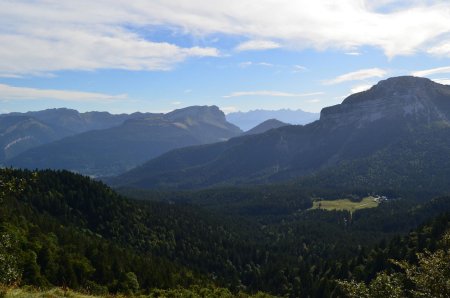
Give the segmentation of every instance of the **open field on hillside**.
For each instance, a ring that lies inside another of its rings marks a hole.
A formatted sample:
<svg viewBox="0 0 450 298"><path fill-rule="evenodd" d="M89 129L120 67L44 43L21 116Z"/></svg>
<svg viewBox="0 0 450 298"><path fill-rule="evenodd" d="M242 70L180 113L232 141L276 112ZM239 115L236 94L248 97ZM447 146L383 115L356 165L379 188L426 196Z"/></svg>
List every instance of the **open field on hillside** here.
<svg viewBox="0 0 450 298"><path fill-rule="evenodd" d="M36 289L28 288L16 288L14 289L6 290L3 297L8 298L55 298L63 297L78 298L101 298L101 296L95 296L78 293L70 290L64 290L59 288L55 288L47 290L40 291ZM107 297L113 297L112 295ZM0 295L2 295L1 290ZM119 298L119 296L116 297Z"/></svg>
<svg viewBox="0 0 450 298"><path fill-rule="evenodd" d="M377 207L379 203L374 200L374 197L370 196L364 198L359 202L353 202L348 199L330 200L314 200L312 209L336 210L347 210L353 212L360 209L373 208Z"/></svg>
<svg viewBox="0 0 450 298"><path fill-rule="evenodd" d="M109 294L98 296L83 294L70 290L66 290L59 288L55 288L41 291L30 287L20 288L14 288L8 289L0 285L0 297L11 298L60 298L64 297L73 298L119 298L136 297L145 298L168 297L181 297L200 298L204 297L219 298L231 298L235 297L246 298L277 298L273 296L260 292L253 295L240 292L236 295L232 294L228 289L222 288L204 288L196 286L186 289L181 289L183 288L165 290L153 289L151 293L147 295L129 294L131 295L119 295Z"/></svg>

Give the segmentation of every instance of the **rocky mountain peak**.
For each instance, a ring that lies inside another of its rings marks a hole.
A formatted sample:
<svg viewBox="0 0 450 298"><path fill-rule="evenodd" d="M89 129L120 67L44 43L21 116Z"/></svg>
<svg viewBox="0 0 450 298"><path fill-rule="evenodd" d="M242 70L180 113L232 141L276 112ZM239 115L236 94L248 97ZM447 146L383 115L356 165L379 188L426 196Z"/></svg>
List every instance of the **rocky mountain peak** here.
<svg viewBox="0 0 450 298"><path fill-rule="evenodd" d="M450 121L450 86L442 85L434 82L428 79L410 76L392 77L391 78L381 81L368 90L348 96L341 104L325 108L321 112L320 118L323 123L335 125L355 125L359 127L365 125L365 123L376 121L385 118L394 118L405 117L428 122L441 121Z"/></svg>
<svg viewBox="0 0 450 298"><path fill-rule="evenodd" d="M398 77L393 77L381 81L368 90L351 95L344 100L342 104L354 104L362 101L375 99L378 98L389 98L403 96L428 98L431 94L431 96L440 91L444 86L434 82L426 78L415 77L411 76L402 76Z"/></svg>
<svg viewBox="0 0 450 298"><path fill-rule="evenodd" d="M216 106L192 106L184 108L175 110L166 114L165 118L171 121L180 121L184 120L188 118L202 120L213 120L221 122L225 122L225 114Z"/></svg>

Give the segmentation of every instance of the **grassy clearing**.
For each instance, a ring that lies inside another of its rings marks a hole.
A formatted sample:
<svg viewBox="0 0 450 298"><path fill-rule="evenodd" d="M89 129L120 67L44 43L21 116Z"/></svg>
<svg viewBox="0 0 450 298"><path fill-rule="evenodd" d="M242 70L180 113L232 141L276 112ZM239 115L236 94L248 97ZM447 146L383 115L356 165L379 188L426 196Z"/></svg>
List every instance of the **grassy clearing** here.
<svg viewBox="0 0 450 298"><path fill-rule="evenodd" d="M79 293L69 290L65 290L58 288L56 288L44 291L40 291L30 288L17 288L15 289L9 289L4 297L7 298L57 298L61 297L76 298L100 298L100 296L95 296L87 295Z"/></svg>
<svg viewBox="0 0 450 298"><path fill-rule="evenodd" d="M362 199L361 202L353 202L348 199L330 200L323 200L319 201L317 200L313 202L313 207L310 209L338 210L346 210L352 213L357 210L369 208L373 208L377 207L379 203L374 201L373 197L369 196Z"/></svg>
<svg viewBox="0 0 450 298"><path fill-rule="evenodd" d="M126 298L130 297L137 298L174 298L178 297L201 298L207 297L214 298L276 298L276 296L272 296L261 292L252 295L239 292L237 295L232 294L228 289L222 288L203 288L195 286L188 289L176 289L162 290L154 289L150 295L138 295L138 294L129 296L123 295L115 295L111 294L100 296L96 296L88 295L72 291L73 290L64 290L60 288L55 288L48 290L42 290L40 291L34 288L29 287L17 288L8 288L0 285L0 298L58 298L62 297L73 298Z"/></svg>

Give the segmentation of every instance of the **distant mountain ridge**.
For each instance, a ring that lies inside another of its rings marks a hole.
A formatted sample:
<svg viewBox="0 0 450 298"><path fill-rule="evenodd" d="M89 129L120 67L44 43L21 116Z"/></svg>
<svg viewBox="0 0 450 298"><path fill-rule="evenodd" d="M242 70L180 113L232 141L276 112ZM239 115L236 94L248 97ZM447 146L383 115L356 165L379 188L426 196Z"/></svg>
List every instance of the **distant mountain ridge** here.
<svg viewBox="0 0 450 298"><path fill-rule="evenodd" d="M289 125L289 124L280 121L276 119L270 119L261 123L249 130L243 133L242 135L247 135L258 134L263 133L269 130L278 128Z"/></svg>
<svg viewBox="0 0 450 298"><path fill-rule="evenodd" d="M114 115L106 112L89 112L81 113L75 110L62 108L56 109L49 109L41 111L22 113L16 113L0 114L0 161L11 158L31 148L83 132L96 129L105 129L122 124L125 120L154 115L149 113L139 113Z"/></svg>
<svg viewBox="0 0 450 298"><path fill-rule="evenodd" d="M226 115L227 120L241 128L242 130L246 131L265 121L272 119L276 119L285 123L297 125L297 124L304 125L312 122L319 119L319 113L306 112L300 109L296 110L285 109L277 110L264 110L260 109L246 112L236 112L230 113Z"/></svg>
<svg viewBox="0 0 450 298"><path fill-rule="evenodd" d="M6 165L23 168L38 168L65 169L92 176L108 176L121 173L172 149L189 146L223 141L243 133L240 129L226 121L224 113L215 106L195 106L177 110L166 114L141 114L136 118L127 119L120 125L104 129L93 130L61 139L29 150L5 162Z"/></svg>
<svg viewBox="0 0 450 298"><path fill-rule="evenodd" d="M122 124L125 120L146 117L157 117L163 115L160 113L145 113L137 112L130 114L111 114L108 112L95 111L83 112L79 112L76 110L65 108L56 108L52 109L48 109L40 111L34 111L23 113L12 113L0 115L0 117L9 115L12 116L20 115L32 117L46 124L64 129L74 134L96 129L103 129L108 128Z"/></svg>
<svg viewBox="0 0 450 298"><path fill-rule="evenodd" d="M367 91L352 95L339 104L322 110L320 120L304 126L287 126L271 130L266 133L235 138L223 143L177 150L169 152L119 177L113 183L121 185L143 188L165 187L170 188L197 188L218 185L263 183L288 180L337 166L341 163L367 158L390 147L394 148L404 140L421 143L422 138L425 145L420 147L422 152L433 151L435 139L423 136L433 136L438 129L441 135L450 130L450 86L441 85L424 78L410 77L397 77L381 81ZM398 154L417 158L416 163L426 163L424 156L439 156L438 151L434 154ZM414 163L409 160L404 160L405 167L402 171L414 170ZM379 155L384 157L376 160L379 167L388 162L387 155ZM450 171L450 162L436 162L437 167L447 167L446 171ZM402 150L407 150L408 145L403 144ZM366 167L370 173L371 164ZM445 151L446 145L439 146Z"/></svg>

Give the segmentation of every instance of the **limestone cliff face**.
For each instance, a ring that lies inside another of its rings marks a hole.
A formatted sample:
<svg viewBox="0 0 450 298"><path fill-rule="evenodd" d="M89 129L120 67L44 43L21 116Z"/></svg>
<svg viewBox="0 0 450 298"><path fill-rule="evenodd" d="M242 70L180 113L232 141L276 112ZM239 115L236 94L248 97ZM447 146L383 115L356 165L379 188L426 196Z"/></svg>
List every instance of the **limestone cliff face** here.
<svg viewBox="0 0 450 298"><path fill-rule="evenodd" d="M374 121L384 119L409 118L424 122L424 124L439 121L450 123L450 86L442 85L425 78L420 78L408 76L402 76L388 79L380 82L369 90L349 96L341 104L325 108L321 112L320 122L324 125L337 127L347 125L351 125L355 127L362 127Z"/></svg>

